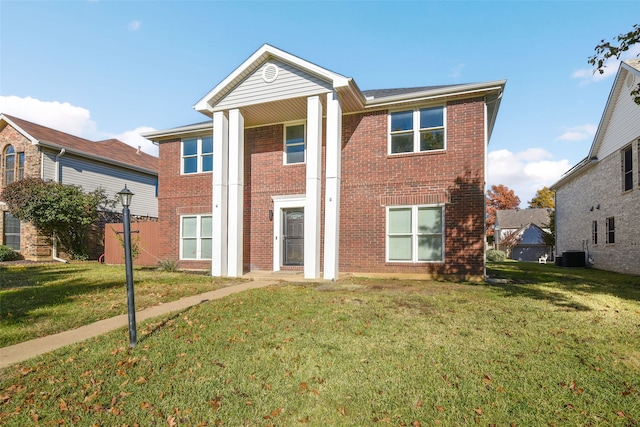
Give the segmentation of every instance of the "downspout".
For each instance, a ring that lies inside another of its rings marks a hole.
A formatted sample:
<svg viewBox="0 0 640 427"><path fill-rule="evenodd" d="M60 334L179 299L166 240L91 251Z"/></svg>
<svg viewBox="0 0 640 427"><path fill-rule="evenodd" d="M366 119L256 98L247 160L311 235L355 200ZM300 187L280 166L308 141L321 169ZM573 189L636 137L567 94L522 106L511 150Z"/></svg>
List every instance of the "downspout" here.
<svg viewBox="0 0 640 427"><path fill-rule="evenodd" d="M54 182L60 182L61 175L61 171L59 163L59 158L63 156L66 152L66 148L62 148L59 153L55 157L55 165ZM54 232L53 240L52 255L52 259L59 262L66 263L68 262L63 259L58 257L58 247L57 243L58 241L57 237Z"/></svg>

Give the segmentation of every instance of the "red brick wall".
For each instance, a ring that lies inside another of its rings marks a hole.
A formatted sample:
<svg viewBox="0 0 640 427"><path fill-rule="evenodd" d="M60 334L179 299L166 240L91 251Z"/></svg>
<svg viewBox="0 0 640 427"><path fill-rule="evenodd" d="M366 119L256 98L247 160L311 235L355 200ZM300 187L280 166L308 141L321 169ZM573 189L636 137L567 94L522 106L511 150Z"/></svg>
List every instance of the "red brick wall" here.
<svg viewBox="0 0 640 427"><path fill-rule="evenodd" d="M179 260L180 236L180 216L190 214L212 214L212 172L189 175L180 175L180 166L181 140L177 139L169 142L163 142L159 146L158 219L160 230L158 257L162 260ZM211 261L183 261L179 262L181 268L190 269L211 269Z"/></svg>
<svg viewBox="0 0 640 427"><path fill-rule="evenodd" d="M340 253L340 271L352 272L402 273L441 275L483 275L484 179L484 99L450 102L447 106L447 150L440 152L387 156L387 111L347 116L343 118L343 140L342 171ZM446 256L444 264L432 263L409 264L405 263L385 263L386 230L386 206L392 205L436 203L447 202L445 209L445 244Z"/></svg>
<svg viewBox="0 0 640 427"><path fill-rule="evenodd" d="M479 276L483 274L484 186L484 101L480 98L447 103L447 151L440 152L387 156L387 110L343 116L343 139L339 269L343 272L400 273L442 275ZM279 124L245 130L244 249L244 271L273 269L273 222L269 218L269 210L273 210L272 195L305 194L306 164L283 165L283 125ZM385 234L386 206L391 205L445 203L445 263L426 263L414 264L385 262ZM179 214L211 212L211 174L180 176L180 140L160 144L159 219L162 224L163 251L161 258L179 258ZM210 262L184 262L180 264L186 268L210 268ZM321 205L324 209L324 177L323 173Z"/></svg>

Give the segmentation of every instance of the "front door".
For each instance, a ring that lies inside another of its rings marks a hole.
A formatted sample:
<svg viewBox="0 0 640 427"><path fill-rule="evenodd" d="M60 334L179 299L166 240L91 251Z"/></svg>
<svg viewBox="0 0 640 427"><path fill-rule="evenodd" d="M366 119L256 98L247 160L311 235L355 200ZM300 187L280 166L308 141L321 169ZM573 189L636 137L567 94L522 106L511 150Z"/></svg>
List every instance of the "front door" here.
<svg viewBox="0 0 640 427"><path fill-rule="evenodd" d="M299 266L304 265L304 208L283 209L283 265L288 266Z"/></svg>

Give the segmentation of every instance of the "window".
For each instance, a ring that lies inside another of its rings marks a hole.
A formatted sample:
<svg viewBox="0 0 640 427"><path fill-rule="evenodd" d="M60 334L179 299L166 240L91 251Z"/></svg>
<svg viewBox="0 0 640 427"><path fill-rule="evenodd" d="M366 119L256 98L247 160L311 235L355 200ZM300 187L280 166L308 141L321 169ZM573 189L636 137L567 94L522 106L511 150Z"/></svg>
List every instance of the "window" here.
<svg viewBox="0 0 640 427"><path fill-rule="evenodd" d="M444 229L443 206L402 206L400 207L389 207L387 213L387 260L391 262L444 262Z"/></svg>
<svg viewBox="0 0 640 427"><path fill-rule="evenodd" d="M4 161L3 168L4 166L4 185L10 184L17 180L23 179L24 175L24 152L16 153L13 146L10 145L5 148L3 155Z"/></svg>
<svg viewBox="0 0 640 427"><path fill-rule="evenodd" d="M606 242L607 244L611 244L615 243L615 226L614 217L611 217L606 219Z"/></svg>
<svg viewBox="0 0 640 427"><path fill-rule="evenodd" d="M16 218L9 212L4 212L3 217L3 244L17 251L21 250L20 249L20 221Z"/></svg>
<svg viewBox="0 0 640 427"><path fill-rule="evenodd" d="M298 124L294 125L285 126L285 137L284 148L285 154L284 163L287 164L305 163L305 124Z"/></svg>
<svg viewBox="0 0 640 427"><path fill-rule="evenodd" d="M598 242L598 225L596 220L595 220L593 221L592 222L592 244L596 245Z"/></svg>
<svg viewBox="0 0 640 427"><path fill-rule="evenodd" d="M622 160L621 158L622 166L622 177L623 187L622 191L628 191L633 189L633 170L632 151L632 147L628 146L622 150Z"/></svg>
<svg viewBox="0 0 640 427"><path fill-rule="evenodd" d="M181 239L180 258L194 260L208 260L212 259L212 219L211 215L195 215L191 216L185 216L181 217Z"/></svg>
<svg viewBox="0 0 640 427"><path fill-rule="evenodd" d="M433 107L406 111L392 112L389 117L390 135L389 152L392 154L441 150L445 148L445 107Z"/></svg>
<svg viewBox="0 0 640 427"><path fill-rule="evenodd" d="M200 138L186 139L182 141L182 174L188 174L199 173L212 171L213 167L213 137L202 137Z"/></svg>

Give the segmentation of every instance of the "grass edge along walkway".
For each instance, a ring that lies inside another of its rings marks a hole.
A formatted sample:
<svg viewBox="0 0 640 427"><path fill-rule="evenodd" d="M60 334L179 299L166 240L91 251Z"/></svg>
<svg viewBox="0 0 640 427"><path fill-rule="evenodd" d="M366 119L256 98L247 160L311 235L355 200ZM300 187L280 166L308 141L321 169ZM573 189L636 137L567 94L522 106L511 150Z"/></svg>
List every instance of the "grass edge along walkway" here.
<svg viewBox="0 0 640 427"><path fill-rule="evenodd" d="M31 358L102 334L128 325L128 314L123 314L74 329L58 333L9 346L0 349L0 369ZM229 295L247 290L270 286L276 284L276 280L254 280L195 295L185 297L179 300L153 306L136 312L136 323L158 316L188 308L210 300L220 299Z"/></svg>

